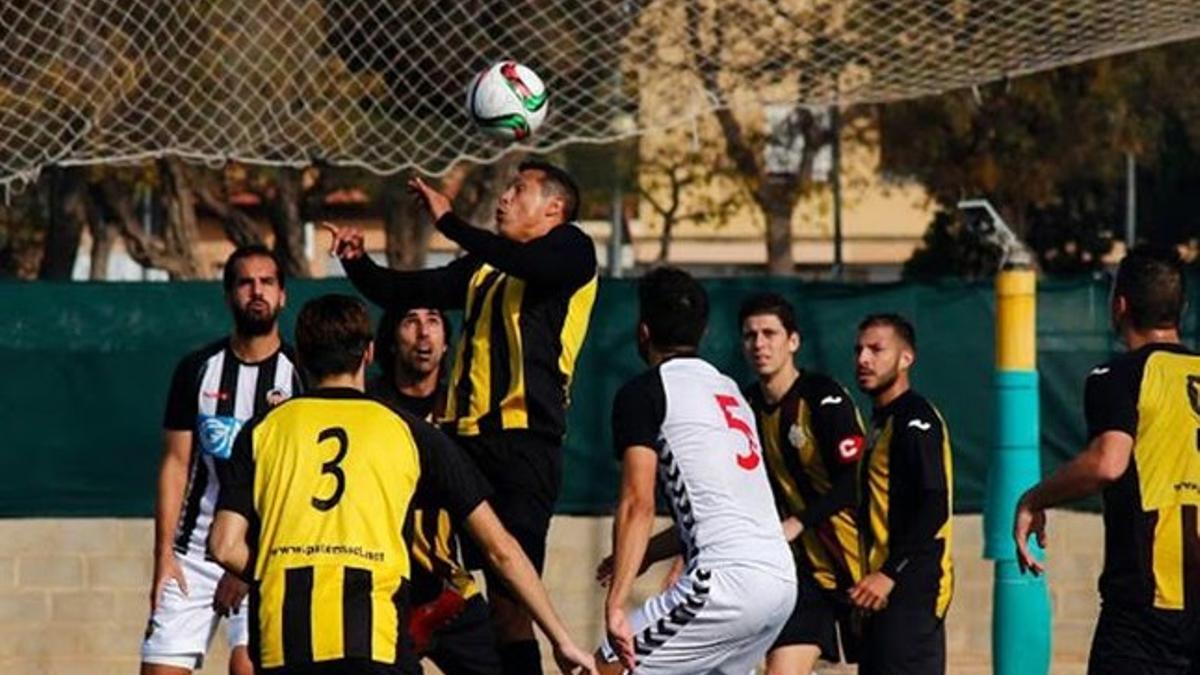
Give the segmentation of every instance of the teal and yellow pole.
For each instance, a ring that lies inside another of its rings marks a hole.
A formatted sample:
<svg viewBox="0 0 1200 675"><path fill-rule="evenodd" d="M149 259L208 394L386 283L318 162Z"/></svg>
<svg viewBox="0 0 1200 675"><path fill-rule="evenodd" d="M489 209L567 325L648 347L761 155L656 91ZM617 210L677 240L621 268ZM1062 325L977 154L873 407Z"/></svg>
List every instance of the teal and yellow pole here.
<svg viewBox="0 0 1200 675"><path fill-rule="evenodd" d="M1040 479L1039 438L1040 434L1038 378L1036 367L1036 272L1027 268L1004 269L996 278L995 411L994 447L990 458L984 515L984 557L994 562L992 645L993 649L993 672L997 675L1043 675L1049 672L1051 638L1049 601L1045 578L1020 574L1011 535L1015 505L1022 493Z"/></svg>

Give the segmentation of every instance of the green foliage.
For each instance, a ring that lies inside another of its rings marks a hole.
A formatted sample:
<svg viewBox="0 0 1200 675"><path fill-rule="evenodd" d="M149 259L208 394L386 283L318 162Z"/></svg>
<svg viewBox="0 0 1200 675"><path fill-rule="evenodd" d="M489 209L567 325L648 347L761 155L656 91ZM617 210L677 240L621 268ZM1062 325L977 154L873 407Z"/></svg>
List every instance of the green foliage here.
<svg viewBox="0 0 1200 675"><path fill-rule="evenodd" d="M1106 59L966 91L885 106L881 111L883 168L889 175L918 180L943 210L953 210L958 200L968 197L988 197L1018 234L1032 246L1041 266L1048 271L1081 271L1098 267L1124 221L1126 153L1133 153L1139 167L1139 188L1150 189L1138 218L1152 238L1162 238L1161 229L1175 216L1165 209L1195 211L1194 202L1186 209L1156 199L1154 182L1145 180L1170 166L1200 179L1191 145L1200 129L1200 42L1192 42ZM963 236L936 219L929 235L948 255L972 249L969 241L949 246L941 238ZM950 270L973 264L949 262L935 267ZM1188 233L1181 230L1169 238L1178 241ZM1179 182L1178 174L1167 178ZM1172 133L1172 143L1163 142Z"/></svg>

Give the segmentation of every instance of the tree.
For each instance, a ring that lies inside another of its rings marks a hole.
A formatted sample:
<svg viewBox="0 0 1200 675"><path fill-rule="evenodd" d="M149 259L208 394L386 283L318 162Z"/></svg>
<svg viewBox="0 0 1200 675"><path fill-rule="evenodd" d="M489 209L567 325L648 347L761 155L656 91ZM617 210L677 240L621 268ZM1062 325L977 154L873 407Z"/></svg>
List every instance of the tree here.
<svg viewBox="0 0 1200 675"><path fill-rule="evenodd" d="M837 131L802 101L818 99L836 89L843 70L853 65L852 48L853 32L836 22L832 2L800 5L770 2L708 3L703 0L685 0L684 21L688 54L708 98L724 103L714 113L723 137L724 149L766 222L767 271L775 275L794 273L792 250L792 216L798 203L811 192L814 162L819 153L832 142ZM732 105L738 90L778 87L783 83L789 85L796 102L780 122L770 129L760 118L740 118ZM842 115L844 128L865 141L872 111L862 107L850 107ZM796 166L776 171L766 160L768 145L799 150ZM820 50L841 58L819 70L796 66L796 55Z"/></svg>
<svg viewBox="0 0 1200 675"><path fill-rule="evenodd" d="M988 197L1017 234L1030 244L1044 270L1065 272L1093 269L1101 264L1124 220L1126 154L1132 154L1144 171L1154 172L1169 148L1186 148L1200 130L1200 77L1193 65L1200 54L1200 43L1186 43L1083 64L952 94L882 106L881 113L883 167L886 173L919 181L943 210L950 211L964 197ZM1152 236L1177 216L1143 207L1140 220L1150 225ZM944 230L935 237L952 236L937 219L930 228ZM1162 141L1172 129L1176 136L1170 144ZM1153 195L1142 195L1146 205L1154 205ZM1186 167L1189 161L1183 156L1175 166Z"/></svg>

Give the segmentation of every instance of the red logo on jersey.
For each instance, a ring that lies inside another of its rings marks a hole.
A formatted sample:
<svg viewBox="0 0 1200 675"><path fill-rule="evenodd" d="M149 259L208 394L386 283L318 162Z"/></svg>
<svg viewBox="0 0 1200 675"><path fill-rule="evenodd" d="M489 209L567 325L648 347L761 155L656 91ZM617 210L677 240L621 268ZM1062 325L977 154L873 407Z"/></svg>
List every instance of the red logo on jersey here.
<svg viewBox="0 0 1200 675"><path fill-rule="evenodd" d="M837 447L839 459L843 462L849 463L860 459L866 442L862 436L850 436L843 439L839 442Z"/></svg>
<svg viewBox="0 0 1200 675"><path fill-rule="evenodd" d="M216 391L211 392L207 391L203 391L202 394L204 397L209 398L220 400L226 400L230 397L228 392Z"/></svg>

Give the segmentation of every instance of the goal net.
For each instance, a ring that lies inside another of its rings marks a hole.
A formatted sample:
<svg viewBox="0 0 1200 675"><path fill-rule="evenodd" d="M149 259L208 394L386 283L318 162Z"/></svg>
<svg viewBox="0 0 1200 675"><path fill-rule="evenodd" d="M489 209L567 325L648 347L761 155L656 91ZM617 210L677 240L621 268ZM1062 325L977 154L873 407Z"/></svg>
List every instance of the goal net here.
<svg viewBox="0 0 1200 675"><path fill-rule="evenodd" d="M0 0L0 185L32 178L44 165L136 161L169 153L204 162L238 161L283 165L328 164L360 166L384 174L411 167L438 174L463 158L487 162L505 149L474 131L463 107L470 76L496 59L515 58L540 72L550 91L550 118L529 146L542 151L571 142L601 142L682 123L719 106L751 106L790 101L813 106L886 101L925 95L1200 35L1200 4L1193 0L521 0L203 0Z"/></svg>

